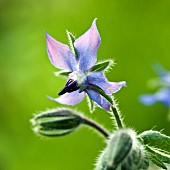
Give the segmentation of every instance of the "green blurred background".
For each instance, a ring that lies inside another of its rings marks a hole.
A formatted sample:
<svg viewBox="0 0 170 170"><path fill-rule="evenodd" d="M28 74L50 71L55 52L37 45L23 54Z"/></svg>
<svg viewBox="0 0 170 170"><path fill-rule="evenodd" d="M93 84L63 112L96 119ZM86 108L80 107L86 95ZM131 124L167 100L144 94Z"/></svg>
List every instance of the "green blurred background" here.
<svg viewBox="0 0 170 170"><path fill-rule="evenodd" d="M126 80L128 85L115 95L127 125L135 129L139 132L153 128L157 130L163 130L164 133L170 134L170 124L167 120L168 109L161 104L157 104L151 107L146 107L139 103L138 96L143 93L151 92L146 84L149 79L156 76L151 67L153 63L158 62L162 64L165 68L170 69L170 0L109 0L105 1L101 0L86 0L82 1L76 0L43 0L39 1L31 0L0 0L0 87L1 91L0 100L0 170L50 170L54 169L61 170L89 170L93 169L96 158L105 145L103 138L92 131L88 128L82 127L73 134L64 137L49 139L38 137L32 131L30 121L34 114L47 109L62 106L49 100L45 97L48 95L55 97L64 84L66 79L56 78L52 73L58 70L50 64L46 51L45 30L58 40L67 44L67 39L65 31L67 29L79 36L89 28L94 18L98 18L97 22L98 28L102 38L102 43L98 52L98 60L113 58L117 64L107 75L110 81L117 81ZM114 127L110 119L110 115L103 110L98 108L93 114L89 114L89 111L85 100L75 107L93 119L101 123L111 131Z"/></svg>

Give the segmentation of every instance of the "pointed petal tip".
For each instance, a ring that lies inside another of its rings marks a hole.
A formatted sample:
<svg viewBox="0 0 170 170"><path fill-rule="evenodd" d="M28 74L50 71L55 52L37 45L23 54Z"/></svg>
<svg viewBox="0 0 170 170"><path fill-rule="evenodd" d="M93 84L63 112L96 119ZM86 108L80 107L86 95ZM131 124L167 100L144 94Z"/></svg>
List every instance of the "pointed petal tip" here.
<svg viewBox="0 0 170 170"><path fill-rule="evenodd" d="M127 84L126 81L119 82L123 85L121 86L125 86L126 88Z"/></svg>
<svg viewBox="0 0 170 170"><path fill-rule="evenodd" d="M55 99L53 97L49 96L47 96L48 99L54 101Z"/></svg>
<svg viewBox="0 0 170 170"><path fill-rule="evenodd" d="M97 30L97 25L96 24L97 18L95 18L92 23L92 26L90 27L95 27Z"/></svg>
<svg viewBox="0 0 170 170"><path fill-rule="evenodd" d="M126 81L120 81L122 82L118 82L118 86L121 88L122 87L127 87L127 85Z"/></svg>
<svg viewBox="0 0 170 170"><path fill-rule="evenodd" d="M61 102L57 99L59 98L54 98L50 96L47 96L48 99L52 101L59 102L59 103Z"/></svg>
<svg viewBox="0 0 170 170"><path fill-rule="evenodd" d="M112 91L109 91L108 94L110 94L118 92L122 87L126 87L127 86L126 81L123 81L119 82L111 82L112 86Z"/></svg>
<svg viewBox="0 0 170 170"><path fill-rule="evenodd" d="M50 36L48 32L46 30L45 35L47 39L49 36Z"/></svg>
<svg viewBox="0 0 170 170"><path fill-rule="evenodd" d="M52 40L58 41L56 40L46 31L45 33L46 39L46 41L50 43L51 39Z"/></svg>
<svg viewBox="0 0 170 170"><path fill-rule="evenodd" d="M46 37L48 34L48 32L46 30L45 33Z"/></svg>
<svg viewBox="0 0 170 170"><path fill-rule="evenodd" d="M54 41L59 42L55 39L46 31L45 33L46 39L47 42L48 40L50 44L50 41Z"/></svg>
<svg viewBox="0 0 170 170"><path fill-rule="evenodd" d="M52 38L48 32L45 32L46 40L47 44L48 44L51 38Z"/></svg>
<svg viewBox="0 0 170 170"><path fill-rule="evenodd" d="M96 24L97 18L94 19L92 24Z"/></svg>

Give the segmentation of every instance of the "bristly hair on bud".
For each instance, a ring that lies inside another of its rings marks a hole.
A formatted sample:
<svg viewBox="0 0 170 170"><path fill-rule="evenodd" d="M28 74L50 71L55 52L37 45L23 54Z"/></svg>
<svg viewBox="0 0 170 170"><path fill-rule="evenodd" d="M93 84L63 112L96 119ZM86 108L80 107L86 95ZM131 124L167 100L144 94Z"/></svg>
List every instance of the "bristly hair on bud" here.
<svg viewBox="0 0 170 170"><path fill-rule="evenodd" d="M148 168L149 164L147 157L141 145L138 141L136 137L136 133L133 130L129 129L121 129L117 131L112 135L111 134L110 140L109 140L107 145L103 152L100 156L96 165L96 170L115 170L119 167L125 168L123 169L125 170L138 170L143 169L143 170Z"/></svg>
<svg viewBox="0 0 170 170"><path fill-rule="evenodd" d="M133 143L133 139L131 130L127 129L122 129L117 131L112 135L111 135L107 145L103 152L100 156L97 162L96 169L97 170L105 170L103 169L110 170L116 170L118 167L126 157L130 151L132 147Z"/></svg>
<svg viewBox="0 0 170 170"><path fill-rule="evenodd" d="M39 114L35 115L35 116L31 121L33 128L34 132L41 135L46 136L54 137L58 136L62 136L70 133L75 131L82 123L83 121L81 117L73 110L64 108L59 108L61 109L54 109L48 110Z"/></svg>
<svg viewBox="0 0 170 170"><path fill-rule="evenodd" d="M145 151L145 150L141 143L136 139L135 140L135 141L131 150L127 156L122 163L122 168L125 170L147 170L149 166L149 158L146 152Z"/></svg>

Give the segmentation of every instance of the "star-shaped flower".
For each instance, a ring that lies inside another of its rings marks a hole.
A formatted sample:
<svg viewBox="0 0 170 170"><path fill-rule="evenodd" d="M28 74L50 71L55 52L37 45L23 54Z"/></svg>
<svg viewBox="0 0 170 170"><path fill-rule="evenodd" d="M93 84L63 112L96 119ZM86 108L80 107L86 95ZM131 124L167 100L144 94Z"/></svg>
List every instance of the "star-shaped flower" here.
<svg viewBox="0 0 170 170"><path fill-rule="evenodd" d="M102 64L96 64L97 58L97 51L100 44L101 40L99 33L96 26L96 20L95 18L90 28L90 29L77 39L71 44L72 49L66 45L62 43L57 41L53 38L47 33L46 35L47 47L48 55L51 62L54 66L60 69L64 70L64 72L69 73L67 82L65 86L59 93L60 97L54 99L50 98L62 104L71 105L75 105L82 101L86 94L101 107L106 110L110 110L111 103L98 91L94 89L100 89L107 95L111 95L121 89L121 87L126 85L125 81L119 82L108 82L108 81L101 69L95 69L101 67L107 62L105 62ZM91 88L95 86L97 88ZM71 38L73 37L68 37Z"/></svg>
<svg viewBox="0 0 170 170"><path fill-rule="evenodd" d="M156 64L155 66L154 64L154 69L157 74L158 74L158 78L154 79L150 81L152 86L157 87L158 87L158 89L155 93L151 94L145 94L141 96L140 95L140 100L143 104L147 105L151 105L157 102L160 102L164 104L165 106L170 107L170 73L169 71L164 69L160 64Z"/></svg>

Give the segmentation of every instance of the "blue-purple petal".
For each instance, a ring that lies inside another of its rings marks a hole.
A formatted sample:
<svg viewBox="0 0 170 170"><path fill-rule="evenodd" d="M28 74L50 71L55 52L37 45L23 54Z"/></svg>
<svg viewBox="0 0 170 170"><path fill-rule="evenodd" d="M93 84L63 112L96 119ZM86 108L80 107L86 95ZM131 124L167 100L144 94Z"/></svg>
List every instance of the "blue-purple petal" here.
<svg viewBox="0 0 170 170"><path fill-rule="evenodd" d="M92 100L96 102L99 106L108 111L110 110L110 103L102 96L97 92L93 90L86 90L86 92Z"/></svg>
<svg viewBox="0 0 170 170"><path fill-rule="evenodd" d="M116 93L118 91L123 87L121 86L126 86L126 82L125 81L119 82L109 82L105 76L102 72L93 72L89 74L88 77L88 83L91 84L99 86L105 93L111 95L112 93Z"/></svg>
<svg viewBox="0 0 170 170"><path fill-rule="evenodd" d="M47 33L46 34L47 50L49 57L50 60L52 64L56 67L60 69L69 70L67 71L72 71L76 70L77 64L75 56L71 51L68 46L64 44L57 41Z"/></svg>
<svg viewBox="0 0 170 170"><path fill-rule="evenodd" d="M161 102L166 106L170 106L170 88L161 88L156 94L155 92L155 97L157 100L157 101Z"/></svg>
<svg viewBox="0 0 170 170"><path fill-rule="evenodd" d="M139 98L140 102L144 104L145 105L149 106L152 105L157 102L157 101L154 95L150 94L145 94L147 95L141 95Z"/></svg>
<svg viewBox="0 0 170 170"><path fill-rule="evenodd" d="M164 104L164 105L169 107L170 105L170 89L168 88L162 88L154 94L148 94L140 96L140 98L139 98L142 103L146 105L152 105L157 102L160 102Z"/></svg>
<svg viewBox="0 0 170 170"><path fill-rule="evenodd" d="M79 69L83 71L85 71L89 69L95 65L97 58L97 56L96 56L98 48L100 44L101 39L98 31L96 25L96 20L95 18L90 29L77 39L76 40L74 43L75 48L78 54L79 62Z"/></svg>
<svg viewBox="0 0 170 170"><path fill-rule="evenodd" d="M78 93L80 92L78 90L70 93L66 93L61 96L57 98L51 98L50 96L50 99L55 101L61 104L72 105L72 106L77 104L81 102L84 98L85 96L85 92Z"/></svg>

